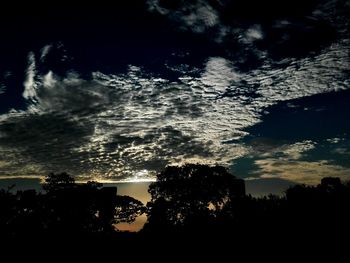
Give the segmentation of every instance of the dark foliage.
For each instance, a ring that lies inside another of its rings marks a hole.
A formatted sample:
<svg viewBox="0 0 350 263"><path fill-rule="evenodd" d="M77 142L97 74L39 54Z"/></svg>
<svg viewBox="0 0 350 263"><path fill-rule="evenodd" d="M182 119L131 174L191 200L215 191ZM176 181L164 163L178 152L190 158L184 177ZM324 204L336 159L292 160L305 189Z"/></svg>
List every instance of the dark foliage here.
<svg viewBox="0 0 350 263"><path fill-rule="evenodd" d="M187 164L181 167L169 166L162 172L157 175L157 182L150 184L149 191L153 200L148 204L149 210L148 224L144 227L162 231L167 228L181 228L185 227L188 231L196 229L201 230L204 226L212 223L219 216L226 205L236 199L244 196L245 192L244 181L241 179L237 179L229 173L224 167L218 166L210 167L206 165L196 164Z"/></svg>
<svg viewBox="0 0 350 263"><path fill-rule="evenodd" d="M338 235L345 236L350 233L350 183L344 184L337 178L328 177L322 179L321 183L316 186L296 185L286 190L285 195L281 196L272 195L261 197L254 197L245 194L244 181L240 180L229 174L225 168L217 166L213 167L192 164L179 167L168 167L157 176L158 181L150 185L149 191L152 197L149 207L147 223L141 233L151 239L171 241L181 239L185 247L195 242L209 249L218 248L231 244L230 246L255 246L252 240L256 240L260 247L269 246L281 247L293 244L293 240L297 240L299 246L305 246L312 244L329 247L335 244L340 245ZM229 243L223 242L230 239Z"/></svg>
<svg viewBox="0 0 350 263"><path fill-rule="evenodd" d="M115 223L131 223L135 221L136 217L140 216L146 212L146 207L139 201L129 196L117 196L116 202L117 200L116 212L114 216Z"/></svg>
<svg viewBox="0 0 350 263"><path fill-rule="evenodd" d="M174 253L175 248L195 252L193 244L200 245L202 251L207 249L218 251L224 247L229 249L248 246L264 248L275 247L284 248L297 244L300 248L305 247L312 243L327 247L334 245L341 246L339 235L345 237L349 234L350 210L350 183L344 184L338 178L324 177L318 186L298 185L288 188L283 196L271 195L257 198L245 194L244 181L233 176L224 167L193 164L178 167L170 166L156 176L158 180L150 185L149 190L152 198L145 208L140 201L127 196L117 196L115 187L102 187L100 183L92 182L77 184L68 174L50 174L45 182L46 193L38 193L34 190L20 191L13 193L9 190L0 190L0 231L2 239L19 241L25 238L57 239L58 236L65 241L78 240L84 244L93 240L96 244L114 244L120 247L147 248L164 247ZM143 229L137 234L118 232L113 225L123 222L130 223L146 211L148 219Z"/></svg>
<svg viewBox="0 0 350 263"><path fill-rule="evenodd" d="M45 182L43 185L43 189L47 191L53 190L61 188L61 189L73 186L75 183L75 181L73 177L66 173L62 173L58 174L51 173L45 178Z"/></svg>
<svg viewBox="0 0 350 263"><path fill-rule="evenodd" d="M46 178L43 187L46 192L42 193L38 193L34 190L20 191L14 194L9 191L0 190L0 231L3 236L14 238L18 238L26 236L49 236L54 237L71 236L82 237L87 235L115 233L115 224L121 222L133 222L137 216L143 214L145 210L144 205L139 201L127 196L117 196L117 187L102 187L102 183L90 182L83 184L76 184L73 178L65 172L60 174L49 174Z"/></svg>

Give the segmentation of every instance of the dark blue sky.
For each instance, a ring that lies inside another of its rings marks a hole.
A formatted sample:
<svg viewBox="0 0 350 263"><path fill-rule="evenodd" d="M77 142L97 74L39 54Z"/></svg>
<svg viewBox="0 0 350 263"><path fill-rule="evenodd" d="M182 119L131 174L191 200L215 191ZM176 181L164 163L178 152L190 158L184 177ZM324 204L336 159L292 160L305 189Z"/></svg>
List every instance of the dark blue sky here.
<svg viewBox="0 0 350 263"><path fill-rule="evenodd" d="M169 164L178 164L186 161L224 164L236 175L249 180L251 185L268 185L269 189L279 189L290 183L317 183L322 176L337 176L347 180L350 169L349 134L349 49L349 1L341 0L319 1L204 1L172 1L148 0L117 3L76 5L54 4L43 6L31 4L2 8L0 22L1 37L0 54L0 179L37 178L53 171L68 171L81 180L93 179L103 181L138 181L153 180L155 172Z"/></svg>

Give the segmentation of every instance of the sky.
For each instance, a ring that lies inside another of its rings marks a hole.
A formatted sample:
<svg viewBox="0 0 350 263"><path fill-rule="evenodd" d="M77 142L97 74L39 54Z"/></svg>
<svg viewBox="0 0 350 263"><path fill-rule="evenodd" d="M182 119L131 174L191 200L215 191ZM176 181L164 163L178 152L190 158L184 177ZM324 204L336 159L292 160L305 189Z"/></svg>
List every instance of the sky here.
<svg viewBox="0 0 350 263"><path fill-rule="evenodd" d="M116 1L116 3L56 4L44 5L29 3L21 8L17 6L1 7L0 22L0 180L4 184L10 181L29 186L51 172L69 172L79 181L95 180L106 183L154 181L156 173L168 165L190 162L225 165L235 176L246 179L248 193L278 192L295 183L316 184L324 176L336 176L348 181L350 174L349 108L350 98L350 36L349 31L350 1L342 0L283 1L223 0L164 1L160 0L135 1Z"/></svg>

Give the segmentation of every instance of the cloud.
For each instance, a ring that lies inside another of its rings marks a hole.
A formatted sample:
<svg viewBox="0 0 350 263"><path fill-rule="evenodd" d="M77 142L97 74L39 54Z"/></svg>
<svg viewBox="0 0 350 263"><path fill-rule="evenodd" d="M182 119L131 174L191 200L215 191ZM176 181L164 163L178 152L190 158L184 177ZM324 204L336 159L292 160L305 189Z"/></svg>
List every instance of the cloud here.
<svg viewBox="0 0 350 263"><path fill-rule="evenodd" d="M289 143L291 142L270 138L255 138L246 145L251 149L246 156L236 159L231 167L234 174L247 180L256 180L270 177L279 179L290 180L287 178L281 178L273 173L269 175L266 164L275 163L270 166L274 168L274 164L279 165L282 163L293 163L301 161L303 157L307 156L309 152L317 147L317 143L310 140L307 140L294 143ZM272 172L272 169L268 170ZM292 180L288 181L292 183Z"/></svg>
<svg viewBox="0 0 350 263"><path fill-rule="evenodd" d="M182 0L175 9L162 6L159 0L148 0L149 10L155 12L159 12L160 14L169 16L173 20L179 23L182 28L191 30L196 33L203 33L208 29L215 26L219 23L219 18L217 12L208 2L199 0L194 2L185 4Z"/></svg>
<svg viewBox="0 0 350 263"><path fill-rule="evenodd" d="M0 94L5 93L6 89L6 80L12 76L12 72L10 71L5 71L2 75L1 77L0 75Z"/></svg>
<svg viewBox="0 0 350 263"><path fill-rule="evenodd" d="M52 171L68 171L75 173L80 170L79 163L80 159L87 156L77 155L74 150L77 147L87 141L87 136L91 135L93 126L88 123L81 120L78 122L56 114L46 113L48 114L33 114L27 115L17 114L7 118L5 122L1 122L0 127L1 132L0 141L0 149L1 155L8 164L6 168L2 170L2 175L15 174L33 174L42 175Z"/></svg>
<svg viewBox="0 0 350 263"><path fill-rule="evenodd" d="M281 151L291 160L297 160L301 158L303 153L311 150L315 148L315 145L316 143L310 140L306 140L306 141L299 142L292 144L287 147L287 149Z"/></svg>
<svg viewBox="0 0 350 263"><path fill-rule="evenodd" d="M195 89L181 81L174 83L158 77L144 76L140 68L131 65L127 74L107 75L100 72L93 73L91 80L85 80L75 73L69 73L64 77L59 77L51 71L41 75L36 69L36 63L34 55L30 53L28 61L27 79L23 96L27 99L28 107L25 111L12 111L1 116L0 129L0 147L9 164L2 174L32 174L36 172L41 175L51 171L68 171L81 178L88 176L104 180L108 179L119 180L133 177L135 171L147 169L149 173L144 175L144 180L154 175L154 171L170 162L180 162L191 158L200 161L229 161L233 155L217 154L221 147L220 139L213 129L218 131L222 129L211 122L208 131L203 128L208 125L203 118L214 118L208 110L214 101L204 97L205 91ZM243 151L242 147L227 146L224 153ZM25 169L23 163L33 163L33 170Z"/></svg>
<svg viewBox="0 0 350 263"><path fill-rule="evenodd" d="M348 17L349 7L344 0L304 2L286 1L281 5L273 1L264 2L258 1L243 1L239 0L217 1L196 0L192 1L172 1L148 0L149 11L163 16L173 23L177 29L188 31L203 35L212 43L218 44L221 53L225 52L225 57L230 59L234 64L251 69L258 66L267 59L281 61L286 58L301 57L306 57L313 53L318 52L330 44L337 38L337 34L344 36L348 35L349 21Z"/></svg>
<svg viewBox="0 0 350 263"><path fill-rule="evenodd" d="M23 84L25 88L24 92L23 93L23 97L28 100L34 100L33 102L35 102L34 98L35 99L37 96L36 92L37 86L35 78L36 74L36 67L35 56L33 52L30 52L28 55L28 66L26 72L26 78Z"/></svg>
<svg viewBox="0 0 350 263"><path fill-rule="evenodd" d="M349 153L341 149L347 149L348 139L342 138L327 139L316 141L307 140L291 143L286 140L281 140L270 138L257 138L250 142L251 151L247 156L236 160L232 170L236 171L240 167L239 173L243 173L246 180L259 180L263 179L280 180L289 183L318 184L323 177L338 177L345 181L349 180L350 167L348 166L349 160Z"/></svg>
<svg viewBox="0 0 350 263"><path fill-rule="evenodd" d="M347 89L346 76L349 64L349 45L348 41L340 40L313 57L289 61L282 66L275 67L273 63L267 60L263 66L249 72L242 71L226 58L217 56L208 58L201 69L190 72L180 72L180 77L173 81L151 73L138 66L130 65L126 73L106 74L97 71L92 73L90 78L80 76L78 72L70 71L63 76L59 76L52 70L40 70L42 62L35 59L35 53L29 53L23 95L27 103L27 110L13 110L0 116L0 148L2 159L8 165L0 172L3 176L8 173L33 174L44 175L48 172L65 170L83 178L96 178L102 180L122 180L130 178L140 171L149 170L144 175L145 179L153 178L154 172L168 163L180 163L186 160L225 164L230 164L233 160L251 153L252 146L241 143L240 139L247 134L246 128L258 124L270 106L280 102L326 92ZM310 150L311 142L301 141L287 149L279 148L291 160L300 158L303 151ZM261 146L262 151L274 149ZM32 164L31 168L25 166L26 162Z"/></svg>
<svg viewBox="0 0 350 263"><path fill-rule="evenodd" d="M331 144L336 144L342 141L343 140L345 139L343 138L334 137L334 138L325 139L327 140L327 142L333 143Z"/></svg>
<svg viewBox="0 0 350 263"><path fill-rule="evenodd" d="M247 29L242 40L243 41L246 43L251 43L255 41L260 40L264 38L264 34L260 25L258 24L256 24Z"/></svg>
<svg viewBox="0 0 350 263"><path fill-rule="evenodd" d="M340 166L346 168L350 168L350 155L349 146L350 142L349 138L349 134L345 134L341 137L330 138L319 141L316 147L308 151L307 154L303 155L300 160L305 161L318 161L327 160L329 164Z"/></svg>
<svg viewBox="0 0 350 263"><path fill-rule="evenodd" d="M44 62L46 58L46 57L50 51L53 47L52 45L46 45L41 49L40 60L42 62Z"/></svg>
<svg viewBox="0 0 350 263"><path fill-rule="evenodd" d="M207 89L206 91L210 97L211 93L215 96L226 91L227 88L236 83L240 80L242 76L234 70L232 66L229 61L221 57L212 57L207 60L205 67L205 70L201 77L200 81L204 84Z"/></svg>
<svg viewBox="0 0 350 263"><path fill-rule="evenodd" d="M299 161L294 161L274 159L265 159L256 161L256 164L260 167L261 171L260 178L276 178L288 180L296 183L309 184L313 185L318 184L323 177L338 177L342 180L348 180L349 178L350 169L342 166L334 165L330 164L326 161L313 162Z"/></svg>

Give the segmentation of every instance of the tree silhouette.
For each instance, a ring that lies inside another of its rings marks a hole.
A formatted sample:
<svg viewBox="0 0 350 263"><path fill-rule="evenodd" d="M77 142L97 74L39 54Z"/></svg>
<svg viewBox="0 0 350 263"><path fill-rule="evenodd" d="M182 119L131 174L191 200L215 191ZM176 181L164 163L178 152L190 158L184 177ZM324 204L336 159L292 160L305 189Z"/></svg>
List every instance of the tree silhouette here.
<svg viewBox="0 0 350 263"><path fill-rule="evenodd" d="M103 234L115 232L114 224L122 222L132 223L137 217L145 212L146 208L141 202L133 198L126 196L117 196L117 187L105 187L101 184L96 182L89 182L81 184L76 184L73 177L66 173L55 174L51 173L46 177L43 186L46 192L38 193L34 190L19 191L15 194L4 190L0 190L0 231L11 236L36 235L44 234L51 236L61 236L68 235L81 236L96 233Z"/></svg>
<svg viewBox="0 0 350 263"><path fill-rule="evenodd" d="M148 187L152 198L148 205L149 209L148 217L148 221L145 227L148 228L193 228L191 229L204 227L214 220L226 204L237 198L244 196L245 192L244 181L236 178L227 171L227 169L221 166L210 166L199 164L188 164L181 166L169 166L157 175L157 181L153 183Z"/></svg>
<svg viewBox="0 0 350 263"><path fill-rule="evenodd" d="M99 213L98 214L99 209L104 210L102 209L112 203L114 206L113 199L104 200L104 202L99 201L104 197L99 193L103 190L102 185L94 182L89 182L86 184L76 184L74 178L67 173L55 174L51 173L46 178L43 187L46 191L46 194L43 199L43 214L49 231L61 234L62 233L72 233L95 232L103 231L107 228L105 223L106 219L103 217L98 217ZM116 188L114 191L114 195L116 195Z"/></svg>
<svg viewBox="0 0 350 263"><path fill-rule="evenodd" d="M137 234L115 231L121 222L131 223L146 210L141 202L129 196L117 196L117 187L106 187L96 182L78 184L67 174L49 174L45 183L46 191L38 193L34 190L12 192L8 190L0 190L0 232L4 240L21 240L26 237L30 239L37 238L55 240L91 241L95 240L117 245L134 246L142 245L169 244L181 235L186 245L191 245L193 241L213 245L209 242L214 240L220 250L225 240L230 239L233 245L242 244L253 237L271 241L282 240L286 242L297 239L314 240L319 236L324 240L337 240L337 235L350 233L348 223L350 219L349 207L350 199L350 183L344 184L337 178L323 178L318 186L296 185L286 190L285 196L275 196L253 197L245 194L244 181L236 178L221 166L209 166L197 164L188 164L183 166L170 166L157 175L158 180L150 185L149 190L152 198L147 211L148 219L143 231Z"/></svg>
<svg viewBox="0 0 350 263"><path fill-rule="evenodd" d="M102 184L90 181L85 184L76 184L74 179L66 173L56 174L51 173L46 177L44 187L47 192L47 201L48 207L47 211L51 211L50 222L55 224L50 229L58 229L63 232L62 228L70 231L114 232L114 224L124 222L131 223L135 221L136 217L143 214L146 209L142 202L128 196L117 196L117 187L102 187Z"/></svg>
<svg viewBox="0 0 350 263"><path fill-rule="evenodd" d="M116 212L114 218L114 222L115 224L122 223L130 223L134 222L137 217L145 213L146 212L146 208L141 201L135 199L129 196L117 196L116 199Z"/></svg>
<svg viewBox="0 0 350 263"><path fill-rule="evenodd" d="M42 186L44 190L48 191L61 188L66 188L75 184L75 179L67 173L63 172L58 174L52 173L45 177L45 182Z"/></svg>

